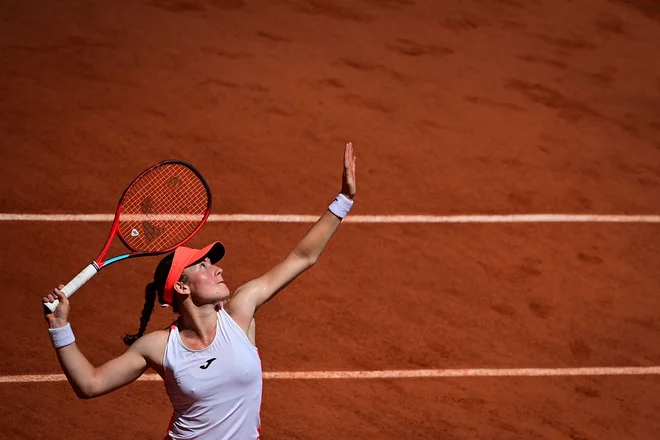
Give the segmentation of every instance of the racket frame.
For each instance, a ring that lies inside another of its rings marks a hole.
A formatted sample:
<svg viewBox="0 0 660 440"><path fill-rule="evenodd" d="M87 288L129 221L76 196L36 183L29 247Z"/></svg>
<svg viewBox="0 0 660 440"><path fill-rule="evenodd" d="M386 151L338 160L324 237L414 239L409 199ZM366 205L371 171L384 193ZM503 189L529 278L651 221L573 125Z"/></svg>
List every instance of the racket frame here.
<svg viewBox="0 0 660 440"><path fill-rule="evenodd" d="M180 160L165 160L155 164L141 173L123 192L118 202L112 226L105 244L98 256L93 263L100 269L111 264L124 259L137 257L162 255L173 250L189 241L201 228L206 222L210 214L212 206L212 195L210 187L205 179L199 171L190 163ZM197 176L204 186L206 191L209 194L207 208L203 218L195 229L189 235L186 239L165 250L154 252L139 251L133 248L122 235L119 229L119 222L122 203L126 195L135 184L146 174L156 168L169 164L181 164L187 167ZM102 260L112 245L114 234L118 237L124 246L131 252L113 257L104 261Z"/></svg>
<svg viewBox="0 0 660 440"><path fill-rule="evenodd" d="M180 160L165 160L157 163L145 170L138 176L133 181L124 191L118 201L114 219L106 242L98 256L73 279L68 283L62 291L68 298L80 288L85 283L103 268L108 266L116 262L129 258L161 255L167 253L188 242L202 227L206 222L210 214L212 206L212 193L207 181L197 169L190 163ZM139 251L129 245L122 235L119 226L122 204L126 195L135 184L146 174L156 168L163 166L169 164L178 164L183 165L190 169L199 179L202 183L208 195L207 207L204 216L197 226L185 239L173 246L164 250L148 252L146 251ZM116 235L125 247L131 252L119 255L103 260L114 241ZM58 299L51 303L43 303L44 313L46 314L53 313L59 304Z"/></svg>

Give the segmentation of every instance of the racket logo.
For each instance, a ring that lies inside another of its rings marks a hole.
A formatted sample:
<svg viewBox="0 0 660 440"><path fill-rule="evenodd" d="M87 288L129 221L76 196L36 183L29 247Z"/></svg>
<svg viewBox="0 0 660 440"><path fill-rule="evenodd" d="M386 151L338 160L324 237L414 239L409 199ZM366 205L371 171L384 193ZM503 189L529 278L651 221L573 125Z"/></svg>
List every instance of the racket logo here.
<svg viewBox="0 0 660 440"><path fill-rule="evenodd" d="M142 221L142 227L145 233L147 242L151 243L156 239L164 232L164 228L159 227L148 221Z"/></svg>
<svg viewBox="0 0 660 440"><path fill-rule="evenodd" d="M152 198L150 197L146 197L141 203L140 205L141 211L143 214L148 214L152 212Z"/></svg>

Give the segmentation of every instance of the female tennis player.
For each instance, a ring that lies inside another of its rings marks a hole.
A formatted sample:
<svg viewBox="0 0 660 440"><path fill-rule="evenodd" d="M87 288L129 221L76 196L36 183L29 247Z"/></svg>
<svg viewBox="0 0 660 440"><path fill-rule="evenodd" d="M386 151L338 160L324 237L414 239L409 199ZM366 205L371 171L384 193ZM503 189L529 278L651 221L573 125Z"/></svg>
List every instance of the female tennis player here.
<svg viewBox="0 0 660 440"><path fill-rule="evenodd" d="M50 336L62 369L78 397L85 399L101 396L135 381L149 368L153 368L163 379L174 411L165 439L259 439L262 370L254 339L254 314L259 307L271 299L300 275L313 266L351 207L356 193L355 162L352 143L345 146L342 190L326 211L280 263L259 277L246 283L231 294L225 283L223 269L215 264L224 256L225 248L220 242L212 243L202 249L193 249L182 246L162 259L155 270L154 279L145 289L145 302L138 334L125 336L125 342L131 346L125 353L99 367L94 367L78 348L68 320L70 305L61 285L43 298L44 302L61 301L54 312L46 315ZM179 316L169 329L144 334L156 297L163 304L170 305Z"/></svg>

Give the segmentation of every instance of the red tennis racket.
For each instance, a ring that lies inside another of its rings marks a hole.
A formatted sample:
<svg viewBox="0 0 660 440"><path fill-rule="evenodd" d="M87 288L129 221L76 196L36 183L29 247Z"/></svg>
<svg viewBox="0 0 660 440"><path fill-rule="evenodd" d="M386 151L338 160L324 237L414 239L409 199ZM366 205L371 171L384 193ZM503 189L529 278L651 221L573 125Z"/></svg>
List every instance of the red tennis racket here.
<svg viewBox="0 0 660 440"><path fill-rule="evenodd" d="M109 236L99 256L66 285L62 291L68 298L102 269L118 261L134 257L159 255L171 251L185 243L197 233L206 221L210 213L212 200L210 188L201 174L191 164L181 161L163 161L154 165L139 175L123 193L119 201ZM128 253L105 259L112 242L117 235L129 252ZM44 313L53 313L59 303L56 299L53 303L44 303Z"/></svg>

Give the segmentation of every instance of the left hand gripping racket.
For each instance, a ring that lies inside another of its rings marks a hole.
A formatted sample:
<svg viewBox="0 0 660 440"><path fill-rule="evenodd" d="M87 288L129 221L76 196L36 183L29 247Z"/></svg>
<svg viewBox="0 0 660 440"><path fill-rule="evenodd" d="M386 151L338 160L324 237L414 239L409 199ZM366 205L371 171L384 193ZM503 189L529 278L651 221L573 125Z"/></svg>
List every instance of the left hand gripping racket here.
<svg viewBox="0 0 660 440"><path fill-rule="evenodd" d="M185 243L197 233L206 221L210 213L212 200L210 188L201 174L191 165L182 161L163 161L152 166L137 177L124 192L119 201L108 239L99 256L66 285L62 291L68 298L102 269L113 263L133 257L160 255L166 253ZM116 235L130 252L106 259L106 255ZM52 303L44 303L44 310L46 314L54 312L60 301L56 300Z"/></svg>

